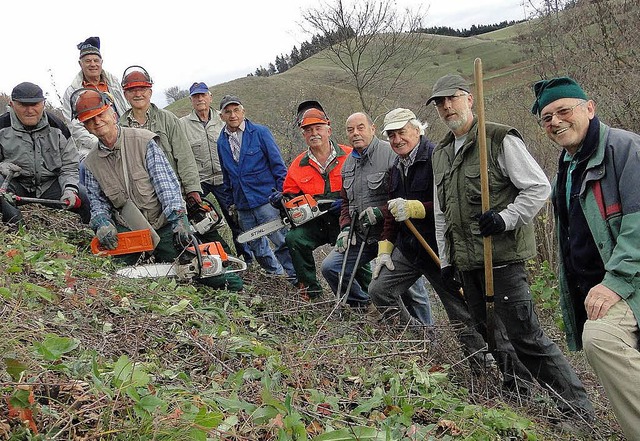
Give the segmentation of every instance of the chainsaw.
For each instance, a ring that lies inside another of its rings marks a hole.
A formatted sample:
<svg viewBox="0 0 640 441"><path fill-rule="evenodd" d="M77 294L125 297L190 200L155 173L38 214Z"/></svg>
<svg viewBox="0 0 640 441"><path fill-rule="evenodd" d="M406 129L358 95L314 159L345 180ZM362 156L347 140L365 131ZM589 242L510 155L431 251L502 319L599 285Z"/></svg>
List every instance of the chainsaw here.
<svg viewBox="0 0 640 441"><path fill-rule="evenodd" d="M240 243L245 243L259 238L285 227L296 227L308 222L313 219L325 214L328 210L321 210L318 204L331 204L334 200L315 200L312 195L307 194L303 194L287 200L282 199L283 211L285 216L257 226L238 235L237 240Z"/></svg>
<svg viewBox="0 0 640 441"><path fill-rule="evenodd" d="M247 266L245 262L227 254L219 242L211 242L187 247L180 257L173 263L150 264L126 267L119 270L115 274L129 278L143 278L176 277L180 280L190 280L194 278L205 278L217 276L227 273L238 272L246 270Z"/></svg>
<svg viewBox="0 0 640 441"><path fill-rule="evenodd" d="M192 231L193 232L201 234L205 234L212 229L218 229L227 224L224 219L217 210L215 205L207 199L203 197L204 206L207 208L203 210L199 207L195 208L188 208L188 216Z"/></svg>

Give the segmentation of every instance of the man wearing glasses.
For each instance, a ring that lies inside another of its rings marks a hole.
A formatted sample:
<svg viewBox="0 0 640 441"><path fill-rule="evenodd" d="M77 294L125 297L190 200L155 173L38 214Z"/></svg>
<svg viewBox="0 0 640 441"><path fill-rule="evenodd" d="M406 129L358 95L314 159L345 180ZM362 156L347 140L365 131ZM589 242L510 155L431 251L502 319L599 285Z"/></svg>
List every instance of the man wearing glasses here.
<svg viewBox="0 0 640 441"><path fill-rule="evenodd" d="M509 348L502 339L496 339L498 349L495 359L506 353L518 358L541 384L551 390L550 395L564 416L588 422L592 420L594 411L580 380L556 344L545 335L537 318L526 277L525 261L535 256L536 252L533 219L550 194L550 185L543 171L528 152L520 134L514 128L491 122L486 123L490 204L492 208L482 213L477 119L472 110L474 100L467 82L460 75L446 75L436 82L427 104L433 102L442 121L448 126L450 133L438 144L433 153L433 168L435 186L434 211L443 278L451 284L458 270L464 289L465 297L475 321L485 324L486 308L484 296L484 268L483 237L492 236L493 270L495 292L496 332L507 335L513 347Z"/></svg>
<svg viewBox="0 0 640 441"><path fill-rule="evenodd" d="M572 78L562 77L537 82L534 86L536 98L532 111L549 138L562 148L553 198L559 243L561 302L569 349L577 350L584 346L586 358L602 382L617 418L628 439L637 439L640 422L640 389L636 386L640 375L639 328L640 306L638 269L640 265L640 195L638 191L638 177L640 170L640 135L611 127L601 123L595 113L596 105Z"/></svg>

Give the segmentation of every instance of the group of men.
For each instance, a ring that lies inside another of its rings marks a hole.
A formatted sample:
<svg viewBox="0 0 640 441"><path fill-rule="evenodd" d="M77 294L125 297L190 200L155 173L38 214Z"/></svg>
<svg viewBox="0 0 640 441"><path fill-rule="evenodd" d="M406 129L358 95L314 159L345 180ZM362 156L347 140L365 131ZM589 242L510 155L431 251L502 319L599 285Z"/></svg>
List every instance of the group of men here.
<svg viewBox="0 0 640 441"><path fill-rule="evenodd" d="M535 101L532 111L551 141L563 148L553 189L515 128L486 121L488 189L482 189L477 117L473 113L474 98L468 83L460 75L447 75L437 80L427 104L433 104L450 132L436 146L425 137L423 124L410 109L399 108L387 112L381 132L389 141L378 139L371 116L357 111L346 122L348 146L333 141L330 119L319 101L305 101L298 107L296 120L307 145L287 169L270 129L247 119L240 98L226 94L215 110L208 86L198 81L189 88L193 111L181 119L150 103L153 81L144 67L130 66L120 80L103 70L99 38L91 37L78 45L80 71L65 94L64 112L68 125L44 109L43 91L33 83L22 83L13 88L9 111L0 117L0 160L2 221L9 225L21 225L20 198L39 198L50 206L71 209L92 227L103 248L117 248L119 231L130 229L132 210L160 236L154 252L157 261L172 261L196 240L222 240L215 231L192 234L189 220L200 219L213 208L203 195L212 193L232 231L236 252L248 263L254 260L268 273L285 276L306 300L320 297L323 291L312 252L324 243L335 246L319 267L333 293L350 306L376 305L384 320L407 325L432 325L430 302L422 277L427 279L441 301L466 354L479 363L488 338L495 338L497 349L494 356L504 376L504 386L525 393L533 378L550 390L550 395L565 416L591 422L595 413L582 384L556 344L545 335L535 313L524 264L536 254L533 219L551 194L555 210L560 260L561 302L569 345L573 351L584 347L589 363L600 378L622 428L629 439L636 439L640 422L640 389L634 386L640 376L639 330L640 196L636 180L640 164L640 136L607 126L595 115L595 104L573 79L565 77L539 81L534 86ZM324 204L321 215L297 227L279 229L245 244L236 240L240 233L283 216L287 200L307 194ZM495 336L487 336L484 245L491 236L496 322ZM242 279L232 274L198 280L214 288L242 289ZM488 191L491 209L482 210L482 192Z"/></svg>

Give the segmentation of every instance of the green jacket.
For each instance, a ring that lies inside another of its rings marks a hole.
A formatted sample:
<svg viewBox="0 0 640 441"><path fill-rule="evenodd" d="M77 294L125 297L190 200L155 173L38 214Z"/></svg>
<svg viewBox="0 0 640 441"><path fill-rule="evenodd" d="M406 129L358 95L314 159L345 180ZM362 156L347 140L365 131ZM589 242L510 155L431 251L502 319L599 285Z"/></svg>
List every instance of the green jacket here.
<svg viewBox="0 0 640 441"><path fill-rule="evenodd" d="M640 171L640 136L624 130L611 128L600 122L600 135L597 149L588 162L580 194L580 202L590 230L605 266L605 276L602 284L615 292L627 302L638 322L640 320L640 187L637 182ZM581 335L578 335L574 308L561 258L560 261L560 300L569 350L578 350L582 348ZM553 198L556 198L557 183L555 181ZM560 231L557 216L556 218L557 233Z"/></svg>
<svg viewBox="0 0 640 441"><path fill-rule="evenodd" d="M149 110L149 120L143 127L159 135L160 142L158 143L167 157L171 166L176 173L181 184L183 193L189 193L195 191L202 192L196 161L183 127L178 118L172 113L166 110L158 108L155 104L151 104ZM132 112L132 109L128 109L120 118L119 122L122 127L129 127L129 116Z"/></svg>
<svg viewBox="0 0 640 441"><path fill-rule="evenodd" d="M200 178L200 182L205 182L216 186L222 184L223 180L223 175L217 151L217 140L225 125L216 109L210 107L210 118L206 125L202 123L194 110L189 114L180 119L194 155L198 168Z"/></svg>
<svg viewBox="0 0 640 441"><path fill-rule="evenodd" d="M483 268L484 264L484 246L477 219L482 212L481 197L479 151L477 147L477 120L475 120L460 151L455 155L454 148L454 136L451 132L438 144L433 153L433 163L434 179L437 189L438 202L446 220L445 238L449 245L450 253L450 262L455 264L459 270L466 271ZM519 190L502 171L497 161L503 147L505 135L510 134L522 138L514 128L494 123L486 122L488 160L490 207L499 212L506 208L519 195ZM535 256L535 237L532 223L492 236L493 262L496 266L525 261Z"/></svg>

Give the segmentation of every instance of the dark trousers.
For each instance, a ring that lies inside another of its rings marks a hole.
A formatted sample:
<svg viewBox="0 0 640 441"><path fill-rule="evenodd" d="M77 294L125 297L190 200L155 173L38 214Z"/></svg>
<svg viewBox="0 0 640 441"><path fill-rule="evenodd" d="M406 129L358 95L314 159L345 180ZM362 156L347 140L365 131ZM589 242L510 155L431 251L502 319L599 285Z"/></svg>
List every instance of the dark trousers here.
<svg viewBox="0 0 640 441"><path fill-rule="evenodd" d="M224 200L222 196L222 185L214 185L204 182L200 182L205 195L212 193L218 202L224 218L231 231L235 250L237 256L242 257L247 264L251 263L253 260L253 255L247 243L241 243L237 242L237 236L242 233L242 230L237 222L229 215L228 210L229 207L223 202Z"/></svg>
<svg viewBox="0 0 640 441"><path fill-rule="evenodd" d="M505 339L496 337L497 353L493 355L498 360L500 356L506 354L513 359L519 359L522 363L539 383L550 390L550 395L560 410L567 415L577 414L591 418L594 411L583 386L573 369L556 344L543 332L535 311L526 276L525 268L522 262L493 269L496 324L496 332L507 335L512 347L503 345ZM465 296L473 318L486 325L486 305L484 297L485 284L484 269L461 272L462 276Z"/></svg>

